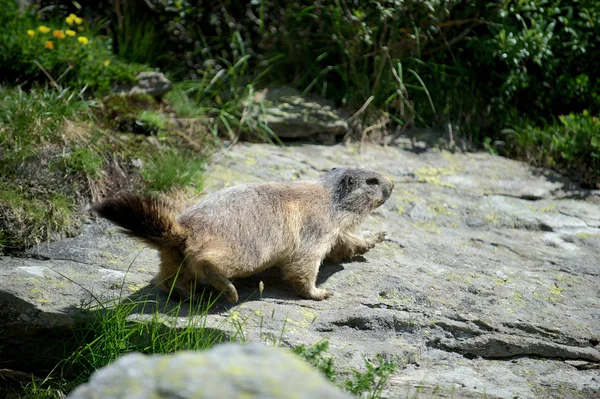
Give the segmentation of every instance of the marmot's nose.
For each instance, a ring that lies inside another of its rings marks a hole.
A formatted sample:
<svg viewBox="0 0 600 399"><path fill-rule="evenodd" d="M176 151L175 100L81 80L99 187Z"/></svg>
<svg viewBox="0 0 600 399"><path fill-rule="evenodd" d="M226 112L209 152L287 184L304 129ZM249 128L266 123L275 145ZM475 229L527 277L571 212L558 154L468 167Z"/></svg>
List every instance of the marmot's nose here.
<svg viewBox="0 0 600 399"><path fill-rule="evenodd" d="M395 185L393 181L390 179L386 177L385 180L388 184L390 193L393 189L394 189Z"/></svg>
<svg viewBox="0 0 600 399"><path fill-rule="evenodd" d="M386 199L389 198L394 187L394 182L390 179L386 177L383 178L385 184L382 185L383 191L383 193Z"/></svg>

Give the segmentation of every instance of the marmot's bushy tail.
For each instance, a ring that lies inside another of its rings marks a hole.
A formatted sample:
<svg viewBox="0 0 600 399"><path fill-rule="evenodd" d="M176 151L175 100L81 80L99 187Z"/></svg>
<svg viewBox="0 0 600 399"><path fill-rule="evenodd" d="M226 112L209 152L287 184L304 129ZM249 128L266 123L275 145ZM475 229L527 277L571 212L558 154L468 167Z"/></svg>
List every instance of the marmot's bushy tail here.
<svg viewBox="0 0 600 399"><path fill-rule="evenodd" d="M171 209L167 203L157 198L143 198L133 195L123 195L118 197L105 200L92 206L93 210L100 216L107 219L125 229L128 234L138 238L157 249L179 247L183 245L188 235L188 231L185 227L178 223Z"/></svg>

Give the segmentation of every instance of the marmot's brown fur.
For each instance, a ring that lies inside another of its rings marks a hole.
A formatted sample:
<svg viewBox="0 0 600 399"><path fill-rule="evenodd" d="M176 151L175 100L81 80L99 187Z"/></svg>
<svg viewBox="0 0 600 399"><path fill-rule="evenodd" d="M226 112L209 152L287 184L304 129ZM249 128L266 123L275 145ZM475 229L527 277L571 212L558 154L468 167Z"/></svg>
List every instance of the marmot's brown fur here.
<svg viewBox="0 0 600 399"><path fill-rule="evenodd" d="M368 214L388 200L394 186L392 181L376 172L360 169L335 168L317 180L282 183L277 182L245 184L223 189L209 195L198 204L186 209L177 219L166 202L153 198L142 198L132 195L126 195L106 200L93 206L94 212L122 227L131 235L140 239L160 251L161 261L160 272L152 281L167 293L173 288L180 297L188 298L195 281L206 280L223 293L230 302L238 302L238 293L229 279L248 276L274 266L280 267L286 280L290 282L300 296L319 301L331 296L333 292L315 287L317 274L323 260L340 261L365 253L385 239L383 232L369 238L360 237L352 233Z"/></svg>

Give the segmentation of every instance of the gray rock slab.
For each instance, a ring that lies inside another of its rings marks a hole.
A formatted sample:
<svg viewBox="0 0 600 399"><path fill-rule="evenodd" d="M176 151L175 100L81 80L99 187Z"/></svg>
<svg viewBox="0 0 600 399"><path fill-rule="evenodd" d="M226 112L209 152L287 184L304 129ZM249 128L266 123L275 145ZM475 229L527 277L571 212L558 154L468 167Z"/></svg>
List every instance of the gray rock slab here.
<svg viewBox="0 0 600 399"><path fill-rule="evenodd" d="M284 181L315 177L335 166L365 167L386 174L397 183L391 198L368 218L358 232L367 235L387 230L388 239L356 261L321 267L319 284L334 291L333 297L321 302L299 299L274 270L235 282L242 302L234 306L219 300L208 316L208 322L236 331L231 322L243 323L245 340L286 345L312 344L326 338L341 370L364 367L363 359L379 354L398 360L402 366L389 382L383 397L402 397L419 392L424 397L476 398L485 395L491 398L598 397L600 388L597 366L600 362L600 192L576 189L570 182L524 164L483 153L459 154L429 150L419 154L393 147L342 145L329 146L299 145L283 147L258 144L238 144L218 154L206 170L205 193L243 182ZM94 292L117 295L122 285L116 273L109 282L109 273L127 272L127 295L137 295L134 285L147 283L156 269L157 255L104 223L94 221L85 227L81 237L31 248L25 259L3 258L0 262L0 308L2 320L27 315L30 323L42 323L52 314L69 315L65 307L77 305L85 291L68 286L53 286L53 295L62 297L48 303L36 302L33 287L43 291L58 277L52 271L57 268ZM29 305L30 312L6 313L7 297ZM76 275L78 268L92 277ZM265 289L259 296L259 282Z"/></svg>
<svg viewBox="0 0 600 399"><path fill-rule="evenodd" d="M0 350L0 357L8 367L13 364L25 369L43 370L56 364L56 359L63 356L63 338L70 336L75 317L81 307L129 296L143 289L158 269L158 255L153 251L118 233L116 228L103 221L85 224L79 236L57 242L40 244L30 249L20 257L0 256L0 334L3 340Z"/></svg>

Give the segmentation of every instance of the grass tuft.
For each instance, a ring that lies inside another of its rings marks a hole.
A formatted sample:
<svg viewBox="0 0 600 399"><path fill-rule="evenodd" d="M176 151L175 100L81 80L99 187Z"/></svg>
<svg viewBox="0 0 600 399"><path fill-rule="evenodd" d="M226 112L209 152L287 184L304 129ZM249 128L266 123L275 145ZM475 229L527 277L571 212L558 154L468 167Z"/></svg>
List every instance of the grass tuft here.
<svg viewBox="0 0 600 399"><path fill-rule="evenodd" d="M184 188L188 186L192 186L199 191L202 187L202 174L204 170L205 159L193 153L170 149L161 154L157 154L147 159L144 163L140 171L142 177L150 191L166 192L173 188L178 189Z"/></svg>
<svg viewBox="0 0 600 399"><path fill-rule="evenodd" d="M398 367L398 362L394 361L385 360L381 355L377 355L375 361L364 359L365 371L353 369L350 377L341 373L340 370L336 369L332 355L328 353L329 343L327 340L323 340L311 346L300 345L294 349L294 353L301 357L322 373L327 379L346 391L360 398L376 399L381 397L386 383L391 375L395 373Z"/></svg>
<svg viewBox="0 0 600 399"><path fill-rule="evenodd" d="M63 236L71 236L78 232L79 226L75 213L75 207L72 200L61 193L42 191L34 193L23 188L0 180L0 252L7 250L19 250L37 243Z"/></svg>
<svg viewBox="0 0 600 399"><path fill-rule="evenodd" d="M127 353L137 353L150 354L171 353L183 350L205 350L221 342L232 340L222 331L227 320L213 328L209 328L206 323L208 313L219 296L201 293L193 303L184 305L179 301L168 309L160 309L155 298L150 296L134 299L117 299L83 307L75 322L73 339L75 350L69 355L42 381L34 381L24 387L24 398L60 398L87 380L94 371L108 365Z"/></svg>

